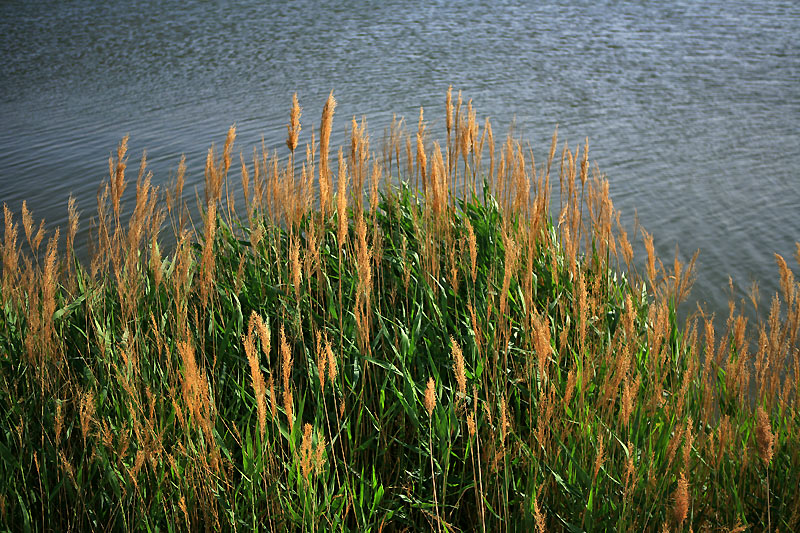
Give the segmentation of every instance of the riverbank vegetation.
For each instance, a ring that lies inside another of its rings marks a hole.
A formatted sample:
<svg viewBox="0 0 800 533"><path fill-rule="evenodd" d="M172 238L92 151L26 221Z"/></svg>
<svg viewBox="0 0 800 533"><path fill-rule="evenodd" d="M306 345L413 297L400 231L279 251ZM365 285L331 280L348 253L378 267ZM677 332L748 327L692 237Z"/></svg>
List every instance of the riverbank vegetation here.
<svg viewBox="0 0 800 533"><path fill-rule="evenodd" d="M720 322L699 312L680 322L675 310L690 288L693 262L664 264L653 253L653 238L643 231L628 235L610 198L608 180L589 164L588 143L570 147L554 136L547 156L535 162L531 150L510 136L501 140L462 98L447 92L444 139L431 139L422 113L411 135L395 121L376 147L362 122L350 122L348 146L330 147L335 101L330 95L317 128L301 129L300 106L292 104L286 145L279 155L264 147L239 155L234 149L235 131L232 127L222 150L209 149L198 215L192 217L184 199L185 162L168 188L155 187L143 156L133 183L125 139L111 159L95 217L83 223L71 202L69 226L47 236L24 207L18 220L5 208L0 325L0 520L9 530L60 530L536 531L797 530L800 526L799 285L784 258L776 257L781 284L762 322L748 324L735 301ZM79 262L72 250L80 223L92 226L93 254ZM631 241L641 237L648 256L636 263ZM164 228L170 228L176 244L164 247ZM128 186L135 187L135 201L124 205Z"/></svg>

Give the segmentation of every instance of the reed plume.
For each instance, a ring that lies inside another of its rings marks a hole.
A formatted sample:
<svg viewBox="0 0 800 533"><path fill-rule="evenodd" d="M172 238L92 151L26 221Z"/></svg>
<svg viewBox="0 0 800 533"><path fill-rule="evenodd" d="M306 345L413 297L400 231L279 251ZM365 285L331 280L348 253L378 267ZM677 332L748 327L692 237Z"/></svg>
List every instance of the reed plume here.
<svg viewBox="0 0 800 533"><path fill-rule="evenodd" d="M673 507L673 516L679 528L686 519L689 507L689 501L688 482L683 471L681 472L676 489L673 495L674 506Z"/></svg>
<svg viewBox="0 0 800 533"><path fill-rule="evenodd" d="M424 395L424 406L427 412L429 417L431 418L436 405L435 382L431 376L427 382L427 383Z"/></svg>
<svg viewBox="0 0 800 533"><path fill-rule="evenodd" d="M325 213L330 203L331 187L329 162L329 149L334 111L336 106L336 101L333 96L332 90L323 108L320 130L320 159L319 176L320 198L320 208L323 220L325 217Z"/></svg>
<svg viewBox="0 0 800 533"><path fill-rule="evenodd" d="M300 120L301 112L297 97L297 93L295 92L292 98L292 107L290 113L290 120L288 125L287 123L287 137L286 144L292 154L294 154L298 144L300 130L301 130Z"/></svg>
<svg viewBox="0 0 800 533"><path fill-rule="evenodd" d="M293 394L291 388L291 375L293 363L292 358L292 352L286 338L284 327L285 326L281 325L280 332L280 345L282 360L283 396L284 402L284 407L287 418L287 425L290 429L293 424Z"/></svg>
<svg viewBox="0 0 800 533"><path fill-rule="evenodd" d="M256 321L260 318L254 310L251 316L247 336L243 338L243 342L250 369L252 384L256 400L260 433L263 440L266 430L266 415L267 411L266 402L266 387L263 374L260 367L259 358L255 346L255 335L254 333ZM264 348L263 337L262 339L262 349ZM267 344L266 351L269 349Z"/></svg>
<svg viewBox="0 0 800 533"><path fill-rule="evenodd" d="M450 340L451 342L451 348L453 360L453 366L456 379L458 386L459 393L464 397L466 396L466 380L464 358L463 353L455 338L451 336Z"/></svg>

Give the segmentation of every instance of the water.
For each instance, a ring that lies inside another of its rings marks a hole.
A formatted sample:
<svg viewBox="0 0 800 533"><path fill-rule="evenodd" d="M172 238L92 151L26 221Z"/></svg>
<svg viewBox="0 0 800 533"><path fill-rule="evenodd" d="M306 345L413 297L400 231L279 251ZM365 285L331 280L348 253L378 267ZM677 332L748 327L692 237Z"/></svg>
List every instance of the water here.
<svg viewBox="0 0 800 533"><path fill-rule="evenodd" d="M189 163L188 188L202 185L205 153L212 141L220 145L230 124L237 123L237 147L248 153L263 136L268 147L283 148L291 96L296 90L304 110L301 143L307 142L329 91L334 88L338 103L334 142L339 144L351 116L366 116L376 143L395 112L414 124L421 105L432 128L442 130L445 93L449 83L473 100L480 119L491 115L496 134L511 126L543 157L555 124L573 147L589 136L591 157L610 180L613 200L629 226L635 218L654 235L658 254L671 259L677 244L684 260L700 249L693 299L722 314L727 307L729 274L740 298L755 279L766 297L778 288L773 252L792 257L800 234L800 9L797 1L621 2L564 2L535 7L521 2L431 2L422 7L399 2L259 2L51 1L5 1L0 4L0 200L18 214L23 200L52 226L66 222L68 195L75 195L85 229L94 210L97 186L107 173L107 158L125 134L131 134L131 168L145 147L157 183L167 184L184 152Z"/></svg>

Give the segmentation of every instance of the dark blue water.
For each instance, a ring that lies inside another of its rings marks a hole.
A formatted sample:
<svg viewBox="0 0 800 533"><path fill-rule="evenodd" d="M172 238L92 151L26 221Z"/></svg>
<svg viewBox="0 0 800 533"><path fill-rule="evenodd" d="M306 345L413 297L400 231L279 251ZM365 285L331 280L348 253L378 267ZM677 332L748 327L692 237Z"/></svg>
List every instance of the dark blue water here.
<svg viewBox="0 0 800 533"><path fill-rule="evenodd" d="M726 309L728 276L732 276L739 296L757 279L763 296L778 288L773 252L792 257L800 232L800 7L796 1L622 2L558 2L543 6L517 2L432 2L422 5L400 2L167 2L151 0L135 2L55 1L3 1L0 6L0 201L18 213L23 200L52 226L65 222L68 196L75 195L87 228L99 182L107 175L107 158L125 134L131 134L131 166L145 147L157 183L167 183L185 152L189 167L189 186L202 185L205 154L212 141L220 145L230 124L237 123L237 147L248 153L263 137L267 146L282 149L292 92L297 92L304 110L301 143L307 142L331 88L339 101L334 142L342 140L351 115L366 116L375 145L395 112L415 123L420 105L433 131L442 131L445 92L450 83L473 101L480 119L490 116L496 133L515 125L516 133L532 143L536 157L544 158L554 126L573 147L589 136L591 157L609 178L614 202L630 225L637 213L640 223L654 234L658 253L671 258L677 244L684 259L700 248L695 298L720 311Z"/></svg>

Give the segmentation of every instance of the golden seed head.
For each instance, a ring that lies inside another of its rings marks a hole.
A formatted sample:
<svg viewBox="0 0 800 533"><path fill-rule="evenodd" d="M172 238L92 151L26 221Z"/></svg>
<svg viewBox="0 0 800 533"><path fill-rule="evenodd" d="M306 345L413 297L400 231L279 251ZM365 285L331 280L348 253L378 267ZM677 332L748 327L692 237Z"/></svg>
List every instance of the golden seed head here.
<svg viewBox="0 0 800 533"><path fill-rule="evenodd" d="M301 109L299 105L296 91L293 96L292 107L290 113L290 121L287 127L288 134L287 137L287 146L292 153L294 152L298 144L299 134L301 127L300 123Z"/></svg>
<svg viewBox="0 0 800 533"><path fill-rule="evenodd" d="M347 235L348 222L347 211L347 187L348 177L347 166L344 157L342 148L340 146L338 154L338 176L336 202L337 210L337 238L340 250L344 246Z"/></svg>
<svg viewBox="0 0 800 533"><path fill-rule="evenodd" d="M269 330L265 322L261 316L255 313L255 328L257 332L261 342L261 349L263 353L267 356L267 361L269 361L270 347L271 339L271 335Z"/></svg>
<svg viewBox="0 0 800 533"><path fill-rule="evenodd" d="M295 296L299 301L300 295L300 291L302 279L301 265L300 262L300 241L298 237L292 240L290 248L290 258L292 270L292 278L295 291Z"/></svg>
<svg viewBox="0 0 800 533"><path fill-rule="evenodd" d="M758 407L757 411L756 438L758 447L759 455L764 463L770 463L773 456L773 452L774 436L772 432L770 420L768 415L762 407Z"/></svg>
<svg viewBox="0 0 800 533"><path fill-rule="evenodd" d="M309 477L311 472L312 446L312 425L306 422L304 429L300 451L301 465L303 475L307 480Z"/></svg>
<svg viewBox="0 0 800 533"><path fill-rule="evenodd" d="M317 475L321 473L323 468L325 464L325 457L326 445L327 447L325 436L319 433L318 438L317 446L315 448L314 461L314 470Z"/></svg>
<svg viewBox="0 0 800 533"><path fill-rule="evenodd" d="M454 362L454 369L459 391L462 396L466 396L466 384L465 367L463 353L460 347L452 335L451 338L451 342L452 354Z"/></svg>
<svg viewBox="0 0 800 533"><path fill-rule="evenodd" d="M337 363L330 343L326 337L325 342L325 347L327 358L328 377L331 383L333 383L337 375Z"/></svg>
<svg viewBox="0 0 800 533"><path fill-rule="evenodd" d="M291 375L291 370L293 365L291 349L286 338L284 326L282 324L280 330L281 353L283 362L282 369L283 385L285 389L288 389Z"/></svg>
<svg viewBox="0 0 800 533"><path fill-rule="evenodd" d="M446 103L446 127L449 135L452 128L453 118L452 89L452 85L450 85L447 90Z"/></svg>
<svg viewBox="0 0 800 533"><path fill-rule="evenodd" d="M473 227L470 222L469 219L465 218L465 224L467 229L468 237L467 235L470 256L471 268L471 275L473 283L475 282L477 273L477 245L476 238Z"/></svg>
<svg viewBox="0 0 800 533"><path fill-rule="evenodd" d="M431 376L427 383L424 398L424 405L430 417L432 414L436 404L435 382Z"/></svg>
<svg viewBox="0 0 800 533"><path fill-rule="evenodd" d="M227 175L229 169L231 164L231 160L233 145L236 135L236 128L233 124L229 129L227 134L225 143L223 151L223 155L224 175Z"/></svg>
<svg viewBox="0 0 800 533"><path fill-rule="evenodd" d="M682 524L686 518L688 513L689 500L688 487L688 482L683 472L681 472L676 489L673 496L674 502L673 512L675 520L678 524Z"/></svg>
<svg viewBox="0 0 800 533"><path fill-rule="evenodd" d="M533 505L534 509L534 516L536 524L536 529L537 533L544 533L547 531L546 527L546 523L544 515L540 509L538 503L538 493L534 499Z"/></svg>
<svg viewBox="0 0 800 533"><path fill-rule="evenodd" d="M475 436L476 432L476 428L475 417L474 413L471 412L467 414L467 422L468 432L470 436L471 437Z"/></svg>
<svg viewBox="0 0 800 533"><path fill-rule="evenodd" d="M595 463L594 467L593 478L596 478L605 460L604 439L603 435L600 435L597 446L597 451Z"/></svg>
<svg viewBox="0 0 800 533"><path fill-rule="evenodd" d="M500 402L500 419L501 441L504 445L508 428L510 427L510 423L508 419L506 400L503 395Z"/></svg>
<svg viewBox="0 0 800 533"><path fill-rule="evenodd" d="M284 408L286 413L287 419L287 425L290 431L293 424L293 394L291 390L285 390L283 395L284 399Z"/></svg>
<svg viewBox="0 0 800 533"><path fill-rule="evenodd" d="M322 338L321 333L317 331L316 339L317 347L317 367L321 390L324 392L325 384L327 357L324 351L322 343Z"/></svg>

